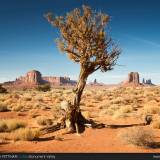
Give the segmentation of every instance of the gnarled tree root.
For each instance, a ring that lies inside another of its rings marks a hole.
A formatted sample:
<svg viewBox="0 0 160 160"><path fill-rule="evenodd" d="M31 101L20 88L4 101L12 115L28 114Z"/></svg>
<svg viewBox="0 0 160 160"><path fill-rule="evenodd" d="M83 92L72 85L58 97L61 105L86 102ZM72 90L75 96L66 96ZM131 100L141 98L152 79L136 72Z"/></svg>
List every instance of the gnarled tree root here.
<svg viewBox="0 0 160 160"><path fill-rule="evenodd" d="M77 133L76 126L73 127L75 128L69 129L68 129L66 125L66 120L68 119L64 119L61 123L59 123L45 127L41 128L40 130L42 133L43 134L51 133L59 130L67 128L66 129L66 130L65 134L76 133L78 134L83 132L86 129L84 128L88 128L99 129L104 128L108 126L102 123L97 123L92 120L88 120L86 119L81 115L79 116L81 117L77 122L78 131Z"/></svg>

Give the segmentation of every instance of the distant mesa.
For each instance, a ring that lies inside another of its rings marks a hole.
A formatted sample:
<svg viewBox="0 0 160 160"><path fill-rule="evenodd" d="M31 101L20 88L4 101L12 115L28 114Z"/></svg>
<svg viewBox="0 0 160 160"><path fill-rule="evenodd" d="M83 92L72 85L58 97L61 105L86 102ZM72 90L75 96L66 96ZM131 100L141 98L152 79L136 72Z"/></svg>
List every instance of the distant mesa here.
<svg viewBox="0 0 160 160"><path fill-rule="evenodd" d="M42 75L39 71L35 70L33 70L28 72L23 76L21 76L14 81L12 81L4 82L3 85L15 88L30 88L34 87L38 85L45 84L49 84L53 86L66 86L76 85L77 81L73 80L72 81L69 77L61 76L63 77L51 76L42 76ZM96 79L92 82L87 85L90 86L104 86L108 87L119 86L125 87L143 86L154 86L154 85L151 80L152 79L147 79L146 81L143 77L142 83L140 83L140 77L138 72L130 72L128 75L128 79L118 84L106 85L108 84L100 83Z"/></svg>
<svg viewBox="0 0 160 160"><path fill-rule="evenodd" d="M48 76L42 77L42 75L39 71L33 70L28 72L27 72L25 76L21 76L14 81L5 82L4 85L12 85L20 87L35 87L33 86L49 83L47 84L59 86L62 85L75 85L77 82L73 80L72 80L68 77L64 77Z"/></svg>
<svg viewBox="0 0 160 160"><path fill-rule="evenodd" d="M88 85L91 86L104 86L106 84L100 83L98 83L96 78L95 80L94 78L94 81L89 83Z"/></svg>
<svg viewBox="0 0 160 160"><path fill-rule="evenodd" d="M148 85L152 85L152 86L156 84L153 84L151 79L147 79L146 81L143 77L142 84L146 86Z"/></svg>
<svg viewBox="0 0 160 160"><path fill-rule="evenodd" d="M16 79L17 80L13 83L18 84L25 83L26 84L30 84L35 85L44 83L43 82L42 77L40 72L35 70L33 70L28 72L27 72L25 76L22 76Z"/></svg>
<svg viewBox="0 0 160 160"><path fill-rule="evenodd" d="M78 82L74 80L72 80L68 77L56 77L50 76L48 77L42 77L43 81L43 82L48 83L50 83L52 85L74 85Z"/></svg>
<svg viewBox="0 0 160 160"><path fill-rule="evenodd" d="M127 80L123 81L121 84L121 85L126 86L140 86L141 85L140 82L139 77L139 73L137 72L130 72L128 75L128 76Z"/></svg>
<svg viewBox="0 0 160 160"><path fill-rule="evenodd" d="M120 84L123 86L153 86L154 85L151 80L152 79L145 80L144 77L141 84L140 81L140 77L138 72L130 72L128 75L128 76L127 80L124 81Z"/></svg>
<svg viewBox="0 0 160 160"><path fill-rule="evenodd" d="M130 72L128 75L128 83L132 83L136 85L139 85L140 83L139 77L139 73L137 72Z"/></svg>

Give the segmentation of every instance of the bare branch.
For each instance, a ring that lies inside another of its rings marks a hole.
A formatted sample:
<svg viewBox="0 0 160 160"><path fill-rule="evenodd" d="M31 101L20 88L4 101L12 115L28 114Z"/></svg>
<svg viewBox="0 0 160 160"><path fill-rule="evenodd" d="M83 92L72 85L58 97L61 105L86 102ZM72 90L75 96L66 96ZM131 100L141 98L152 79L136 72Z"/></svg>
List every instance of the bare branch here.
<svg viewBox="0 0 160 160"><path fill-rule="evenodd" d="M61 51L66 53L70 59L74 61L74 62L78 62L84 66L91 72L101 69L102 72L109 70L111 70L116 63L117 60L121 52L111 39L106 32L106 28L109 21L109 16L100 12L95 12L88 6L83 5L82 10L78 9L77 8L70 12L65 16L53 16L51 12L47 14L44 16L47 18L48 22L59 29L61 35L61 39L58 45Z"/></svg>
<svg viewBox="0 0 160 160"><path fill-rule="evenodd" d="M68 49L65 49L63 50L71 54L77 58L80 58L80 56L76 53Z"/></svg>

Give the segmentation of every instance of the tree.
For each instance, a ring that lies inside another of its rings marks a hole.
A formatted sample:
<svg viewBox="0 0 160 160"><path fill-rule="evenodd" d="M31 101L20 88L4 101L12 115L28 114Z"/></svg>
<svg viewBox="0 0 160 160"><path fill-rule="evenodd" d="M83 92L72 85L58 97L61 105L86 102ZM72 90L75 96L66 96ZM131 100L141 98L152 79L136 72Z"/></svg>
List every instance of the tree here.
<svg viewBox="0 0 160 160"><path fill-rule="evenodd" d="M69 113L69 118L70 123L69 128L73 131L78 130L78 126L80 122L82 117L80 109L80 102L82 93L86 84L87 79L89 75L96 71L100 69L103 73L107 71L112 70L121 52L117 45L116 45L108 35L105 29L108 24L109 20L109 16L100 12L96 12L92 10L89 6L85 6L83 5L81 10L77 8L72 11L64 16L55 16L51 13L46 14L45 16L50 24L58 28L61 36L56 40L58 48L63 52L66 53L70 60L80 64L80 72L78 81L76 86L74 100L73 98L72 106Z"/></svg>

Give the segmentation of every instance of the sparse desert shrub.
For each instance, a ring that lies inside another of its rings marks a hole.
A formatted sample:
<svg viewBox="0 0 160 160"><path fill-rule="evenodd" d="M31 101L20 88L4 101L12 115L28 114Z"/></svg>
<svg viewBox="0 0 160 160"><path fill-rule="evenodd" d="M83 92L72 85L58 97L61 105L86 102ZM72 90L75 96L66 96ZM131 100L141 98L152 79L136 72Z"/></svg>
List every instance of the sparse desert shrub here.
<svg viewBox="0 0 160 160"><path fill-rule="evenodd" d="M37 139L40 135L40 131L38 129L26 128L21 128L13 132L11 136L13 140L17 141L18 140L27 141L31 141Z"/></svg>
<svg viewBox="0 0 160 160"><path fill-rule="evenodd" d="M152 146L153 142L154 144L154 139L153 139L154 137L153 132L150 130L145 129L142 127L132 127L134 128L130 128L120 133L119 135L126 143L131 144L138 146L148 147Z"/></svg>
<svg viewBox="0 0 160 160"><path fill-rule="evenodd" d="M160 129L160 119L155 120L152 124L152 127L156 129Z"/></svg>
<svg viewBox="0 0 160 160"><path fill-rule="evenodd" d="M8 111L8 108L6 104L2 103L0 103L0 112L4 112Z"/></svg>
<svg viewBox="0 0 160 160"><path fill-rule="evenodd" d="M42 125L52 125L53 121L52 123L52 120L47 118L43 116L39 116L38 118L37 116L37 124Z"/></svg>
<svg viewBox="0 0 160 160"><path fill-rule="evenodd" d="M9 133L0 133L0 143L5 143L7 139L8 140L9 139L8 134Z"/></svg>
<svg viewBox="0 0 160 160"><path fill-rule="evenodd" d="M154 101L155 99L154 95L151 95L147 96L146 100L148 101L146 102Z"/></svg>
<svg viewBox="0 0 160 160"><path fill-rule="evenodd" d="M120 108L120 112L125 113L129 113L134 109L130 106L124 106Z"/></svg>
<svg viewBox="0 0 160 160"><path fill-rule="evenodd" d="M56 103L59 103L63 101L65 99L63 98L60 96L61 97L57 97L55 100Z"/></svg>
<svg viewBox="0 0 160 160"><path fill-rule="evenodd" d="M23 106L19 104L16 106L12 107L12 110L15 111L21 111L23 108Z"/></svg>
<svg viewBox="0 0 160 160"><path fill-rule="evenodd" d="M38 94L35 98L35 100L39 101L40 102L44 101L43 100L43 97L39 95Z"/></svg>
<svg viewBox="0 0 160 160"><path fill-rule="evenodd" d="M106 109L103 109L99 114L100 117L106 115L113 115L114 114L114 110L113 110L110 108Z"/></svg>
<svg viewBox="0 0 160 160"><path fill-rule="evenodd" d="M26 101L31 101L32 99L33 98L29 95L27 95L23 97L23 100Z"/></svg>
<svg viewBox="0 0 160 160"><path fill-rule="evenodd" d="M46 105L43 105L40 107L42 110L51 109L50 107Z"/></svg>
<svg viewBox="0 0 160 160"><path fill-rule="evenodd" d="M4 96L0 96L0 101L3 102L5 101L5 97Z"/></svg>
<svg viewBox="0 0 160 160"><path fill-rule="evenodd" d="M3 102L7 105L11 105L13 103L13 99L11 98L6 97L6 100Z"/></svg>
<svg viewBox="0 0 160 160"><path fill-rule="evenodd" d="M5 132L7 130L7 126L5 122L4 121L0 121L0 132Z"/></svg>
<svg viewBox="0 0 160 160"><path fill-rule="evenodd" d="M41 108L41 104L38 102L37 102L33 104L33 108L36 109L37 108Z"/></svg>
<svg viewBox="0 0 160 160"><path fill-rule="evenodd" d="M26 114L22 112L17 112L16 115L19 116L25 116Z"/></svg>
<svg viewBox="0 0 160 160"><path fill-rule="evenodd" d="M117 104L113 104L110 106L110 110L111 109L115 111L119 109L121 107Z"/></svg>
<svg viewBox="0 0 160 160"><path fill-rule="evenodd" d="M128 105L132 103L133 103L134 100L130 97L126 96L124 99L123 103L124 105Z"/></svg>
<svg viewBox="0 0 160 160"><path fill-rule="evenodd" d="M7 93L7 89L3 87L2 86L1 84L0 87L0 93Z"/></svg>
<svg viewBox="0 0 160 160"><path fill-rule="evenodd" d="M101 105L100 104L99 109L106 109L110 107L110 103L105 103L107 104Z"/></svg>
<svg viewBox="0 0 160 160"><path fill-rule="evenodd" d="M144 112L147 113L152 114L156 114L160 113L160 106L147 104L144 106Z"/></svg>
<svg viewBox="0 0 160 160"><path fill-rule="evenodd" d="M100 94L98 94L93 97L95 101L102 101L103 99L103 95L99 93Z"/></svg>
<svg viewBox="0 0 160 160"><path fill-rule="evenodd" d="M121 111L118 110L114 112L113 115L114 120L115 119L128 117L126 113L121 112Z"/></svg>
<svg viewBox="0 0 160 160"><path fill-rule="evenodd" d="M121 97L118 97L114 99L110 102L113 104L120 104L125 100Z"/></svg>
<svg viewBox="0 0 160 160"><path fill-rule="evenodd" d="M16 92L14 96L15 99L20 99L20 94L19 96Z"/></svg>
<svg viewBox="0 0 160 160"><path fill-rule="evenodd" d="M36 88L39 92L40 91L46 92L51 90L51 88L50 84L46 84L42 85L38 85L38 87Z"/></svg>
<svg viewBox="0 0 160 160"><path fill-rule="evenodd" d="M73 92L70 88L69 90L65 90L64 93L64 94L68 94L66 95L73 93Z"/></svg>
<svg viewBox="0 0 160 160"><path fill-rule="evenodd" d="M58 111L61 109L61 105L57 104L58 105L51 106L52 111L56 113Z"/></svg>
<svg viewBox="0 0 160 160"><path fill-rule="evenodd" d="M25 123L22 121L14 119L9 119L5 120L1 120L0 123L0 132L10 132L19 128L23 128L26 127L26 123Z"/></svg>
<svg viewBox="0 0 160 160"><path fill-rule="evenodd" d="M31 115L32 118L35 118L41 115L34 113L32 114Z"/></svg>

